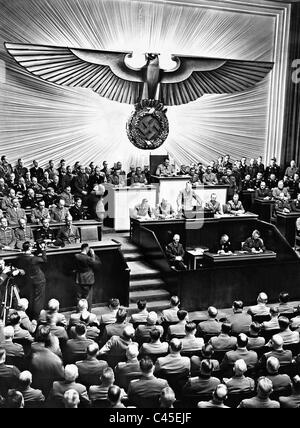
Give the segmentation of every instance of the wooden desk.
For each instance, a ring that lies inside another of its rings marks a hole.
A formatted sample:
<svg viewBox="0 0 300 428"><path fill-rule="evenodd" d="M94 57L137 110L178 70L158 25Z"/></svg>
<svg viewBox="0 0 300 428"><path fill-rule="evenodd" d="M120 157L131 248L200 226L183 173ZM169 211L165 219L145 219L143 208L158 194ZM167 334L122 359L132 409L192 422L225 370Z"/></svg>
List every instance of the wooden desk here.
<svg viewBox="0 0 300 428"><path fill-rule="evenodd" d="M204 260L204 253L205 251L209 251L209 249L205 247L199 247L199 248L188 250L187 249L186 254L188 261L188 268L191 269L196 270L197 266L197 261L202 260Z"/></svg>
<svg viewBox="0 0 300 428"><path fill-rule="evenodd" d="M269 223L271 222L271 219L275 202L272 200L267 199L255 198L253 203L252 210L254 213L258 214L260 220L265 221Z"/></svg>
<svg viewBox="0 0 300 428"><path fill-rule="evenodd" d="M101 268L95 272L95 283L93 291L93 304L97 305L102 304L106 304L109 298L117 297L120 298L121 304L127 306L129 303L129 270L127 265L120 250L121 246L119 242L112 240L108 240L94 243L91 243L91 246L99 257L102 263ZM46 301L52 298L56 298L60 301L62 310L68 310L73 309L76 305L76 295L74 271L74 254L80 252L80 244L68 245L63 248L55 248L47 249L47 262L43 268L45 273L47 282L46 293ZM13 264L13 266L18 266L18 257L21 252L13 251L5 252L0 254L6 261ZM17 279L22 286L22 278Z"/></svg>
<svg viewBox="0 0 300 428"><path fill-rule="evenodd" d="M246 190L241 192L240 199L242 203L245 210L247 211L251 211L255 198L255 190L251 191L252 190Z"/></svg>
<svg viewBox="0 0 300 428"><path fill-rule="evenodd" d="M107 197L107 208L105 221L109 223L117 231L126 231L130 229L130 212L136 205L141 203L142 199L147 199L151 207L155 208L157 195L157 186L151 185L138 187L134 186L126 187L122 187L114 186L110 184L106 184L105 187L108 192Z"/></svg>
<svg viewBox="0 0 300 428"><path fill-rule="evenodd" d="M295 246L296 230L296 222L299 217L300 217L300 213L297 212L285 213L277 211L277 227L290 244L293 248Z"/></svg>
<svg viewBox="0 0 300 428"><path fill-rule="evenodd" d="M242 251L237 251L232 254L219 254L208 252L203 253L206 260L215 264L222 263L232 263L230 262L237 263L246 261L251 262L259 260L272 260L276 259L277 253L268 250L262 253L250 253Z"/></svg>

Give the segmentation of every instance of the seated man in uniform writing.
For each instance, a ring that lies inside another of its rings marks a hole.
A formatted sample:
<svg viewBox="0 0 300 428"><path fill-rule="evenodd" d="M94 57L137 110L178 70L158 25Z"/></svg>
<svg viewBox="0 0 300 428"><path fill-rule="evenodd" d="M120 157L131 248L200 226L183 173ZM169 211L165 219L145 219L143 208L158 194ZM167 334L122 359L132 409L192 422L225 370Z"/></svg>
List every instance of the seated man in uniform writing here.
<svg viewBox="0 0 300 428"><path fill-rule="evenodd" d="M161 202L157 207L157 214L159 218L165 219L174 218L176 213L171 204L167 200L163 198Z"/></svg>
<svg viewBox="0 0 300 428"><path fill-rule="evenodd" d="M218 254L223 254L221 255L228 254L228 255L232 254L232 248L230 240L228 235L226 234L225 234L221 236L219 247Z"/></svg>
<svg viewBox="0 0 300 428"><path fill-rule="evenodd" d="M258 230L254 230L251 237L247 238L245 242L243 244L242 249L250 253L261 253L265 251L266 249L263 241L260 236L260 232Z"/></svg>
<svg viewBox="0 0 300 428"><path fill-rule="evenodd" d="M137 219L141 219L145 220L150 219L154 217L153 213L153 209L151 208L149 203L147 199L145 197L140 204L139 204L134 207L135 215Z"/></svg>

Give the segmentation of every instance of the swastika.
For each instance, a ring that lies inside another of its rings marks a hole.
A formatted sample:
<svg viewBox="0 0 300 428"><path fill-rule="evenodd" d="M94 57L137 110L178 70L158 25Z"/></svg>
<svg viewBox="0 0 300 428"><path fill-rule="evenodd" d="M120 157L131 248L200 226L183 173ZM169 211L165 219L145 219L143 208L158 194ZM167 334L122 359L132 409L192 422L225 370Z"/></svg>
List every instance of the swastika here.
<svg viewBox="0 0 300 428"><path fill-rule="evenodd" d="M157 118L151 115L145 115L140 121L138 125L139 130L147 140L150 140L157 137L161 129L160 124Z"/></svg>

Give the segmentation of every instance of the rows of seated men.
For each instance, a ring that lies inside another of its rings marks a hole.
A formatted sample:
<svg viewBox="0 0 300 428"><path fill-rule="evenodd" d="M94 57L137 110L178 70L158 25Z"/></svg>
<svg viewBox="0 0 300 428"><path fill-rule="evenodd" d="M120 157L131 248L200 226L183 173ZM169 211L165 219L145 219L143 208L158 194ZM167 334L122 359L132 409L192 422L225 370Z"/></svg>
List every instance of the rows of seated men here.
<svg viewBox="0 0 300 428"><path fill-rule="evenodd" d="M11 310L6 327L0 325L0 392L2 405L8 407L100 407L121 408L127 406L146 408L157 407L234 407L255 408L300 407L300 355L299 342L300 320L299 310L290 303L288 293L280 293L279 304L270 306L267 295L262 292L257 299L257 304L245 310L241 301L234 301L231 313L222 314L214 307L209 307L207 313L191 314L181 308L178 296L171 297L170 307L159 314L147 310L147 301L137 301L138 311L129 317L126 309L121 307L118 299L111 299L108 308L99 318L88 310L87 300L79 300L76 314L72 313L68 320L59 311L59 301L52 299L45 310L41 311L38 323L30 320L26 313L28 303L25 298L19 301L17 310Z"/></svg>

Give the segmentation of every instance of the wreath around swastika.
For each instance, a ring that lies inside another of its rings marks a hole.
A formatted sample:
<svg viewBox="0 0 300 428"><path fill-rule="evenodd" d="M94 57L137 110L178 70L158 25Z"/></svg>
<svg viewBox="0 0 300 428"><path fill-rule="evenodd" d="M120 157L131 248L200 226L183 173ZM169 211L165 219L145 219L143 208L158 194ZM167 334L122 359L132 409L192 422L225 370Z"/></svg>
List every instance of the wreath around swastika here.
<svg viewBox="0 0 300 428"><path fill-rule="evenodd" d="M147 150L152 150L157 148L161 146L165 141L168 136L169 132L169 123L166 115L164 111L160 108L150 112L151 109L147 106L143 107L139 104L137 105L135 110L130 117L127 123L127 133L128 137L132 144L140 149ZM155 126L155 131L154 133L155 137L149 139L145 138L145 134L141 131L143 120L147 116L152 116L154 120L150 126L154 127L154 125L159 125L159 129Z"/></svg>

